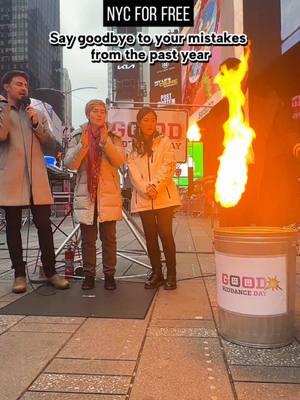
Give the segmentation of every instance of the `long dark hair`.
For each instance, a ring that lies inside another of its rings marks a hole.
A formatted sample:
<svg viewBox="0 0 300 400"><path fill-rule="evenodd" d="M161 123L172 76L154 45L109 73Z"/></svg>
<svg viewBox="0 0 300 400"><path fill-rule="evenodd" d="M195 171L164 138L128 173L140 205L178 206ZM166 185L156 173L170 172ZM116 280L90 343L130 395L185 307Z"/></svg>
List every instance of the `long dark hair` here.
<svg viewBox="0 0 300 400"><path fill-rule="evenodd" d="M134 133L133 141L132 142L132 146L133 150L137 152L140 157L144 156L147 153L150 157L152 153L152 144L153 138L157 137L160 134L156 131L154 131L153 135L147 140L145 140L145 138L139 126L140 121L141 121L144 116L150 113L154 114L154 115L157 120L157 115L156 113L152 108L148 107L142 107L144 108L140 109L137 115L137 124Z"/></svg>

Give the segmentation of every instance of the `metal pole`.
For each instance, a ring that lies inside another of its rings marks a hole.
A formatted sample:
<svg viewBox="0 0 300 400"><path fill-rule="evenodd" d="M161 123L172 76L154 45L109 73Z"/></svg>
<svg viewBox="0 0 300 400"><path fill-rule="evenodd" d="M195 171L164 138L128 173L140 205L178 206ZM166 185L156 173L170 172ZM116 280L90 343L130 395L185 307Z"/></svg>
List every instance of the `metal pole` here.
<svg viewBox="0 0 300 400"><path fill-rule="evenodd" d="M139 102L133 101L135 102L125 101L113 101L109 99L107 99L107 104L113 104L119 105L131 103L142 105L146 104L156 106L160 108L164 108L161 106L170 106L169 104L165 104L154 102L146 102L148 101L143 102ZM171 104L173 111L175 106L184 107L188 107L205 108L212 109L213 107L214 106L209 106L197 104L175 103L177 104L173 105L172 106Z"/></svg>
<svg viewBox="0 0 300 400"><path fill-rule="evenodd" d="M73 230L63 242L57 250L56 249L55 255L56 257L61 253L65 246L75 234L79 229L80 228L80 224L77 224Z"/></svg>
<svg viewBox="0 0 300 400"><path fill-rule="evenodd" d="M137 240L147 255L148 255L147 248L142 238L139 234L137 230L133 224L128 217L126 213L122 209L122 215L125 222Z"/></svg>

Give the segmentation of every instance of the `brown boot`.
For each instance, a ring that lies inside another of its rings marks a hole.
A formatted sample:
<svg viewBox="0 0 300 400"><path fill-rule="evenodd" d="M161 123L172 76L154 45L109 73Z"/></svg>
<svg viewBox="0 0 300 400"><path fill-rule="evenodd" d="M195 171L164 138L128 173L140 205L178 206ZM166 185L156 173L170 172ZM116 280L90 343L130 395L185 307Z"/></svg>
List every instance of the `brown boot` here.
<svg viewBox="0 0 300 400"><path fill-rule="evenodd" d="M70 285L68 280L67 280L63 277L56 273L57 274L55 274L49 278L48 277L48 282L53 285L56 289L62 289L60 290L67 289L68 289Z"/></svg>
<svg viewBox="0 0 300 400"><path fill-rule="evenodd" d="M27 288L26 277L24 276L19 276L21 277L16 277L14 283L12 290L12 292L17 293L22 293L26 292Z"/></svg>

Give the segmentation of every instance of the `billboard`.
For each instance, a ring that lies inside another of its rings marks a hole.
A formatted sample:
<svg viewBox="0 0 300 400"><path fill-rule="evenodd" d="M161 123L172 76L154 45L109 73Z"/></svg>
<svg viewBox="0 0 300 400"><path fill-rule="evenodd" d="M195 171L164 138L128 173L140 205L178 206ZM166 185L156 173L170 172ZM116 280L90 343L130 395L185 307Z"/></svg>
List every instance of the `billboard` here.
<svg viewBox="0 0 300 400"><path fill-rule="evenodd" d="M182 103L187 104L195 104L195 107L190 107L190 116L192 120L199 120L216 104L220 101L221 95L217 85L212 82L217 73L220 65L227 57L240 57L243 51L242 47L226 46L189 46L185 45L182 50L199 50L203 51L210 50L212 53L209 63L190 63L182 68ZM235 0L198 0L195 5L194 14L195 23L193 28L185 28L181 33L190 34L198 34L202 31L208 34L212 32L222 33L224 31L239 34L243 33L243 2ZM200 109L199 105L206 106Z"/></svg>
<svg viewBox="0 0 300 400"><path fill-rule="evenodd" d="M134 99L138 95L139 81L139 64L125 61L121 63L113 63L113 78L116 83L116 101L121 100Z"/></svg>
<svg viewBox="0 0 300 400"><path fill-rule="evenodd" d="M150 101L154 103L158 103L164 105L181 104L181 64L172 62L165 62L163 63L157 63L153 64L150 68ZM162 47L160 50L164 49Z"/></svg>
<svg viewBox="0 0 300 400"><path fill-rule="evenodd" d="M188 113L184 110L171 110L157 109L156 112L158 117L157 124L157 130L170 138L175 152L176 162L180 163L186 161L187 149L187 142L186 135L188 124ZM132 148L132 139L134 135L136 127L136 116L139 110L140 109L128 108L112 108L108 110L108 119L111 130L116 133L122 138L123 144L127 152L130 152Z"/></svg>

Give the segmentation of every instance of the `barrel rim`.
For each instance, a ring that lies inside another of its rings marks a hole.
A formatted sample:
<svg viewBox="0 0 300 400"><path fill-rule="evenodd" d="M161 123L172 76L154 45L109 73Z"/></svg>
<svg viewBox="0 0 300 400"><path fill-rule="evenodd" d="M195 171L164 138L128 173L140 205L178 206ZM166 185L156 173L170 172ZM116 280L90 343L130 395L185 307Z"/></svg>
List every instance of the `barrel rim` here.
<svg viewBox="0 0 300 400"><path fill-rule="evenodd" d="M259 236L268 237L281 236L285 236L287 235L292 237L298 233L297 229L289 227L255 226L238 226L236 227L222 227L214 229L214 235L225 235L230 237L233 236L254 236L252 235Z"/></svg>

